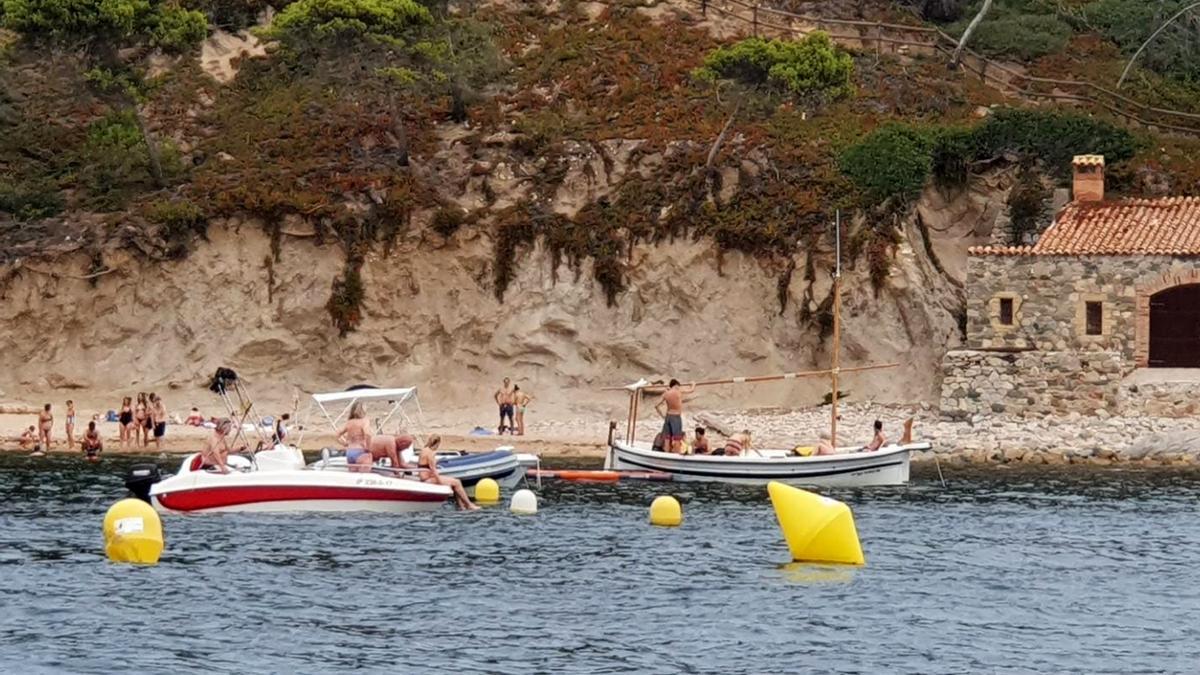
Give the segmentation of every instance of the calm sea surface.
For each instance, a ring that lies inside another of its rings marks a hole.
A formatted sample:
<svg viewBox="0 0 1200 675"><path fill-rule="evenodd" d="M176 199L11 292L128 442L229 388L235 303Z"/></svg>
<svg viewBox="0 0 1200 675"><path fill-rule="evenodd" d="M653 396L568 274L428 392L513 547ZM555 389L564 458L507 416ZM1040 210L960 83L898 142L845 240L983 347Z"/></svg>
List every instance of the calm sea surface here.
<svg viewBox="0 0 1200 675"><path fill-rule="evenodd" d="M164 518L168 547L160 564L149 569L108 564L102 553L101 521L108 506L124 494L120 476L132 460L111 457L96 466L65 458L0 457L0 672L478 672L491 673L700 672L733 673L850 672L867 673L1196 673L1200 666L1200 473L1125 471L948 471L948 489L921 473L909 488L828 493L852 504L869 563L860 569L791 565L764 489L674 484L545 485L539 515L519 518L498 507L471 514L447 510L422 515L222 515ZM666 492L684 501L684 526L658 529L647 525L648 503Z"/></svg>

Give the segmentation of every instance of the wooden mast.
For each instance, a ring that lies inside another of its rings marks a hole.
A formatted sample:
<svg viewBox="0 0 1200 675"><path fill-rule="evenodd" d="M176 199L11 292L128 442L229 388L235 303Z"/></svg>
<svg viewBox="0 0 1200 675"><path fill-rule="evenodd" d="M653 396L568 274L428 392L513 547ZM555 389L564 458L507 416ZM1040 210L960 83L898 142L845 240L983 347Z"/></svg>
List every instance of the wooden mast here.
<svg viewBox="0 0 1200 675"><path fill-rule="evenodd" d="M833 292L834 296L833 309L833 348L831 368L830 372L832 389L831 404L831 421L830 444L833 448L837 449L838 400L839 396L838 385L840 345L840 312L841 306L840 283L840 209L835 214L835 267L833 281Z"/></svg>

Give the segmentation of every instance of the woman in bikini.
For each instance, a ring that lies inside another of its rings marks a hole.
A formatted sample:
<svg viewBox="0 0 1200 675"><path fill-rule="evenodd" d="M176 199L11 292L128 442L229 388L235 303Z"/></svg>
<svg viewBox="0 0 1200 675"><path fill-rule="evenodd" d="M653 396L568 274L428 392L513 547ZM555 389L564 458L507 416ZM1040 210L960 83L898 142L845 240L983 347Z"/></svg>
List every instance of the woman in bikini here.
<svg viewBox="0 0 1200 675"><path fill-rule="evenodd" d="M49 452L51 446L51 442L53 423L53 416L51 411L52 405L48 403L44 405L44 409L39 415L39 436L45 452Z"/></svg>
<svg viewBox="0 0 1200 675"><path fill-rule="evenodd" d="M437 470L436 452L440 444L440 436L433 434L421 451L418 460L418 466L421 470L420 475L422 481L430 483L449 486L453 490L458 507L465 510L476 510L480 508L473 504L466 493L459 479L440 475Z"/></svg>
<svg viewBox="0 0 1200 675"><path fill-rule="evenodd" d="M134 419L135 423L134 436L133 440L135 445L139 444L144 448L148 441L149 431L151 422L149 415L147 394L140 391L137 395L137 401L134 411Z"/></svg>
<svg viewBox="0 0 1200 675"><path fill-rule="evenodd" d="M228 442L228 435L233 430L234 424L232 420L225 418L218 422L201 453L203 469L213 468L223 474L230 473L227 463L228 456L231 452L237 453L246 451L246 446L242 445L235 449L230 448Z"/></svg>
<svg viewBox="0 0 1200 675"><path fill-rule="evenodd" d="M65 421L65 431L67 442L67 447L68 451L73 450L74 440L74 434L76 415L75 405L71 399L66 402L67 409Z"/></svg>
<svg viewBox="0 0 1200 675"><path fill-rule="evenodd" d="M534 397L521 390L519 386L514 386L514 398L516 406L515 425L517 428L516 435L525 435L524 417L527 407L534 399Z"/></svg>
<svg viewBox="0 0 1200 675"><path fill-rule="evenodd" d="M366 415L365 408L361 402L356 402L351 409L348 421L337 434L337 441L346 448L346 459L349 470L359 472L370 472L373 461L372 455L369 449L371 437L370 422Z"/></svg>
<svg viewBox="0 0 1200 675"><path fill-rule="evenodd" d="M119 425L119 432L120 446L123 451L128 449L127 444L134 432L134 417L131 397L126 396L123 399L118 419Z"/></svg>

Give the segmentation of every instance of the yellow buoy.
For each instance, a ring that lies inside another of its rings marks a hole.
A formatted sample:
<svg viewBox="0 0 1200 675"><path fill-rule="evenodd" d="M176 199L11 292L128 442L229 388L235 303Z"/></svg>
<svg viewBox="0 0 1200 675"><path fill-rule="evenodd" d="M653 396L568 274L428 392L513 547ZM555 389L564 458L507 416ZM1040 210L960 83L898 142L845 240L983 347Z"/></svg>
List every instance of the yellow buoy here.
<svg viewBox="0 0 1200 675"><path fill-rule="evenodd" d="M681 506L677 500L673 497L664 495L654 499L650 508L650 521L652 525L661 526L677 526L681 524L682 520L682 513Z"/></svg>
<svg viewBox="0 0 1200 675"><path fill-rule="evenodd" d="M483 478L475 485L475 501L482 503L495 503L499 501L500 497L500 491L498 483L494 479L488 478Z"/></svg>
<svg viewBox="0 0 1200 675"><path fill-rule="evenodd" d="M103 530L107 557L114 562L145 564L157 564L164 546L161 521L156 511L147 503L138 499L129 498L116 502L108 511L104 519Z"/></svg>
<svg viewBox="0 0 1200 675"><path fill-rule="evenodd" d="M794 561L864 565L865 561L857 533L852 512L844 503L777 482L769 482L768 490L775 512Z"/></svg>

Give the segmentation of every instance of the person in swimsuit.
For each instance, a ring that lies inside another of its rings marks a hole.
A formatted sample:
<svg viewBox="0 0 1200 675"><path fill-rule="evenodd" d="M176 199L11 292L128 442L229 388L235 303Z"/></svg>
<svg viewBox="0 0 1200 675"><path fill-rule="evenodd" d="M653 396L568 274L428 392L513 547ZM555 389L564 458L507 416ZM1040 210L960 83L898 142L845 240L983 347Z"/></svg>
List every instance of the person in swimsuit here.
<svg viewBox="0 0 1200 675"><path fill-rule="evenodd" d="M65 421L65 433L67 440L67 448L69 452L73 448L74 440L74 433L76 417L75 405L71 399L66 402L67 409Z"/></svg>
<svg viewBox="0 0 1200 675"><path fill-rule="evenodd" d="M137 393L137 401L134 410L134 418L135 424L133 441L135 445L139 444L144 448L148 440L148 436L147 432L150 424L147 396L144 392Z"/></svg>
<svg viewBox="0 0 1200 675"><path fill-rule="evenodd" d="M703 427L697 427L694 432L693 453L698 455L701 454L709 454L710 450L707 437L706 436L706 429Z"/></svg>
<svg viewBox="0 0 1200 675"><path fill-rule="evenodd" d="M516 409L515 422L517 431L516 435L525 435L524 416L528 406L534 399L534 397L521 390L519 386L514 385L513 390Z"/></svg>
<svg viewBox="0 0 1200 675"><path fill-rule="evenodd" d="M860 452L873 452L878 450L886 444L886 438L882 431L883 425L880 420L875 420L873 426L874 432L873 437L870 443L860 449Z"/></svg>
<svg viewBox="0 0 1200 675"><path fill-rule="evenodd" d="M414 441L412 436L405 434L395 436L380 434L371 436L369 447L369 452L373 461L388 458L391 468L400 469L413 468L401 459L400 453L412 446Z"/></svg>
<svg viewBox="0 0 1200 675"><path fill-rule="evenodd" d="M120 446L122 451L127 450L127 444L132 436L134 419L131 397L126 396L123 399L118 419L119 425L119 432Z"/></svg>
<svg viewBox="0 0 1200 675"><path fill-rule="evenodd" d="M361 402L355 402L351 408L348 420L338 433L337 438L338 442L346 448L346 460L349 470L359 472L370 472L373 460L370 450L370 422L366 415L365 408Z"/></svg>
<svg viewBox="0 0 1200 675"><path fill-rule="evenodd" d="M421 451L418 460L418 466L421 470L420 475L421 480L425 482L449 486L453 490L458 507L465 510L476 510L480 508L471 502L460 480L439 474L436 467L437 463L436 453L440 443L440 436L433 435Z"/></svg>
<svg viewBox="0 0 1200 675"><path fill-rule="evenodd" d="M51 446L51 442L53 423L53 416L51 412L52 404L46 403L43 410L39 415L38 421L39 427L39 437L40 443L45 451L49 451Z"/></svg>
<svg viewBox="0 0 1200 675"><path fill-rule="evenodd" d="M22 433L19 439L19 445L22 450L29 450L38 447L38 439L39 435L35 426L31 425L27 430Z"/></svg>
<svg viewBox="0 0 1200 675"><path fill-rule="evenodd" d="M84 436L81 440L81 449L88 458L92 458L97 457L102 450L102 441L96 426L96 422L92 420L89 424Z"/></svg>
<svg viewBox="0 0 1200 675"><path fill-rule="evenodd" d="M751 447L751 434L749 430L744 430L739 433L737 433L727 439L722 452L713 454L720 454L726 456L740 456L748 453Z"/></svg>
<svg viewBox="0 0 1200 675"><path fill-rule="evenodd" d="M161 450L161 440L165 435L167 424L167 412L164 401L155 393L150 394L151 405L150 412L150 417L152 424L154 442L157 450Z"/></svg>
<svg viewBox="0 0 1200 675"><path fill-rule="evenodd" d="M511 433L515 433L514 424L514 412L515 390L509 377L505 377L502 382L502 387L495 392L494 399L499 407L500 418L498 434L503 435L506 429ZM507 427L505 423L506 418L508 422Z"/></svg>
<svg viewBox="0 0 1200 675"><path fill-rule="evenodd" d="M201 467L205 469L213 468L224 474L230 473L227 463L227 458L231 450L228 444L228 435L233 429L234 424L231 419L225 418L218 422L201 453L203 461ZM231 452L237 453L244 451L247 447L243 445Z"/></svg>
<svg viewBox="0 0 1200 675"><path fill-rule="evenodd" d="M656 412L665 418L662 432L669 445L670 453L681 453L684 436L682 417L684 393L691 393L696 389L694 384L685 392L677 379L671 379L667 390L655 407Z"/></svg>
<svg viewBox="0 0 1200 675"><path fill-rule="evenodd" d="M193 407L185 421L185 424L189 426L194 426L198 427L203 425L204 419L197 408Z"/></svg>
<svg viewBox="0 0 1200 675"><path fill-rule="evenodd" d="M276 421L275 432L272 441L274 445L280 445L284 444L288 433L286 424L290 419L290 414L285 413Z"/></svg>

